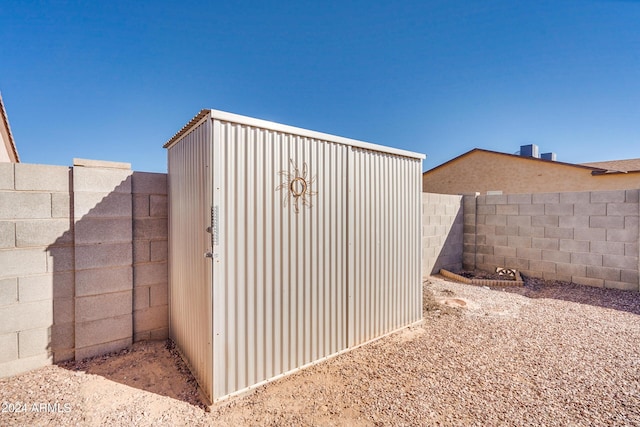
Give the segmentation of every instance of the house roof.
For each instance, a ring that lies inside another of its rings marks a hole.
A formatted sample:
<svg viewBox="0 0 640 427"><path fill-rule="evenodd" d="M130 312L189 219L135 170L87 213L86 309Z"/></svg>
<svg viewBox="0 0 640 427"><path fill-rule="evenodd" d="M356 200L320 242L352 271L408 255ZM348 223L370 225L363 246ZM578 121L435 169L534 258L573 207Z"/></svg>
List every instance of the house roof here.
<svg viewBox="0 0 640 427"><path fill-rule="evenodd" d="M482 152L498 156L526 161L540 162L584 169L590 169L594 175L607 173L608 170L600 167L583 164L577 164L561 162L557 161L538 158L505 153L477 148L471 150L435 167L423 173L425 174L429 173L445 166L457 160L475 153Z"/></svg>
<svg viewBox="0 0 640 427"><path fill-rule="evenodd" d="M636 172L640 171L640 157L635 159L617 160L609 161L584 163L581 165L598 168L606 170L606 173L621 173Z"/></svg>
<svg viewBox="0 0 640 427"><path fill-rule="evenodd" d="M6 148L10 158L16 162L20 162L19 157L11 131L8 119L5 108L3 103L1 93L0 96L0 131L4 131L8 137L8 141L4 144L8 144Z"/></svg>

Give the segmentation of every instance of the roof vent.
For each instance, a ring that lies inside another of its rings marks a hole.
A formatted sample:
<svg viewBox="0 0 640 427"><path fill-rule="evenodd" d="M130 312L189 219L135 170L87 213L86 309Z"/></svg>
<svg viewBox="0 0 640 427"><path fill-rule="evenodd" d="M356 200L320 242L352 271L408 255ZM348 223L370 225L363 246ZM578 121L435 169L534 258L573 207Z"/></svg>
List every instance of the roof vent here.
<svg viewBox="0 0 640 427"><path fill-rule="evenodd" d="M556 153L552 152L547 152L549 153L542 153L541 155L541 159L556 161Z"/></svg>
<svg viewBox="0 0 640 427"><path fill-rule="evenodd" d="M535 144L529 144L527 145L522 145L520 148L520 156L527 157L531 157L538 158L540 157L539 152L539 147Z"/></svg>

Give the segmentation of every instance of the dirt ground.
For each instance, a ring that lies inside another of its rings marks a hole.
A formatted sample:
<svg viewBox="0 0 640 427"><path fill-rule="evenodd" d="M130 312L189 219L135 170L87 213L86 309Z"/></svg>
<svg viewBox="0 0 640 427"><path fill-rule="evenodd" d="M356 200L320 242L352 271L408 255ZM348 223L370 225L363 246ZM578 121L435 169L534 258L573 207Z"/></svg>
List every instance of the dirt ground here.
<svg viewBox="0 0 640 427"><path fill-rule="evenodd" d="M135 343L133 347L114 354L43 368L0 381L0 425L114 425L121 426L182 425L327 425L369 426L377 425L640 425L640 354L636 348L640 338L640 293L581 287L569 284L528 280L523 288L496 289L458 284L434 276L424 284L424 322L265 385L252 392L209 409L203 404L194 379L169 341Z"/></svg>

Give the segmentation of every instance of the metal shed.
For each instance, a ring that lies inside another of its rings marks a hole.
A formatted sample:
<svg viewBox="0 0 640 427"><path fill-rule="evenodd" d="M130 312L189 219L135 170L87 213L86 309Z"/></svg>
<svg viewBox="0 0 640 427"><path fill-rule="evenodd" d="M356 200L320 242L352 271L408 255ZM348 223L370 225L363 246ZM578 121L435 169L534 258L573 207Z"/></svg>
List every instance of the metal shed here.
<svg viewBox="0 0 640 427"><path fill-rule="evenodd" d="M421 283L420 206L422 161L424 155L214 110L203 110L163 146L168 149L169 191L169 274L170 334L206 395L213 403L421 320Z"/></svg>

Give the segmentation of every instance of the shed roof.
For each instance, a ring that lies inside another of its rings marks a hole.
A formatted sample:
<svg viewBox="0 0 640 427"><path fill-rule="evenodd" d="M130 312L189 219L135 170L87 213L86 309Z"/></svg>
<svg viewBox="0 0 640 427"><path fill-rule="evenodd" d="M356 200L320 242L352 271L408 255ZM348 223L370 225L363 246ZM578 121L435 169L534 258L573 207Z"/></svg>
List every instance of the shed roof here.
<svg viewBox="0 0 640 427"><path fill-rule="evenodd" d="M417 159L423 159L427 156L423 154L371 143L361 141L305 129L268 121L235 114L218 110L204 109L197 114L179 131L162 146L165 148L169 148L191 129L207 117L214 119L256 127L284 133L299 135L315 139L325 140L369 150L387 153Z"/></svg>
<svg viewBox="0 0 640 427"><path fill-rule="evenodd" d="M2 138L5 142L6 149L8 153L11 160L16 163L20 161L16 146L13 137L10 127L8 118L2 98L1 93L0 94L0 133L6 136Z"/></svg>

